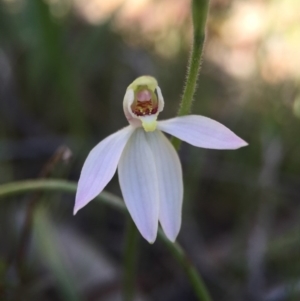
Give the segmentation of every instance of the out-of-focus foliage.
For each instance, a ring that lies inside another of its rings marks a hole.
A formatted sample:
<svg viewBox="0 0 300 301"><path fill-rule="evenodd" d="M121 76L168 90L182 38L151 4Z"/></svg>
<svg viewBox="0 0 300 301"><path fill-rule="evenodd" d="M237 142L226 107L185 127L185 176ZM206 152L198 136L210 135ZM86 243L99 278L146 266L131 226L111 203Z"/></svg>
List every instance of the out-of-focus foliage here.
<svg viewBox="0 0 300 301"><path fill-rule="evenodd" d="M249 147L236 151L217 151L197 149L184 144L180 151L184 171L185 193L183 224L179 240L204 278L215 300L298 300L300 280L300 93L299 85L300 69L300 0L211 0L204 59L193 111L220 121L249 143ZM0 0L0 183L38 177L57 148L67 144L73 154L73 160L66 165L58 162L47 176L77 180L84 159L91 148L103 138L127 124L122 109L122 101L127 85L140 75L151 74L157 78L167 104L161 118L171 117L176 114L184 82L191 37L190 1L176 0ZM92 202L74 218L72 214L73 198L63 195L46 193L38 196L38 209L32 227L33 237L27 241L24 256L20 250L20 235L24 226L24 215L36 194L0 200L0 300L119 300L123 250L124 216L112 209ZM159 241L152 246L140 240L136 286L140 300L183 300L196 300L182 272ZM106 189L120 195L117 177Z"/></svg>

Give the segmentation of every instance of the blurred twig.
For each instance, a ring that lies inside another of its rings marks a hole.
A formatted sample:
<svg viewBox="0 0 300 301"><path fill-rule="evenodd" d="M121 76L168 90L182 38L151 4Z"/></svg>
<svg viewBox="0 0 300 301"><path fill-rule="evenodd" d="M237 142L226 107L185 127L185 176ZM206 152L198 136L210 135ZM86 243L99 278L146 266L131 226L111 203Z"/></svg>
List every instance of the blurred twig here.
<svg viewBox="0 0 300 301"><path fill-rule="evenodd" d="M83 140L77 137L70 135L45 135L41 136L32 136L21 139L0 139L0 163L7 161L13 160L32 159L43 159L46 157L52 156L59 146L64 144L69 145L72 150L76 151L82 143ZM3 149L6 149L10 151L4 152Z"/></svg>
<svg viewBox="0 0 300 301"><path fill-rule="evenodd" d="M8 184L0 185L0 198L21 194L34 191L45 191L62 192L74 194L77 189L77 184L69 181L61 180L26 180L28 181L13 182ZM208 293L201 277L196 269L188 259L184 251L178 243L173 244L167 239L161 231L159 231L158 235L167 246L172 253L174 257L182 267L187 275L191 285L199 301L210 301L211 299ZM122 199L108 192L103 192L95 198L95 199L124 212L128 212Z"/></svg>
<svg viewBox="0 0 300 301"><path fill-rule="evenodd" d="M17 248L16 259L16 263L21 280L23 276L23 268L24 260L28 247L33 221L34 213L41 195L41 192L35 192L29 201L29 203L26 210L24 222L20 235L20 239ZM52 171L58 163L62 160L67 161L70 157L71 151L65 146L60 146L57 150L53 156L47 162L40 173L39 178L46 178L50 176Z"/></svg>

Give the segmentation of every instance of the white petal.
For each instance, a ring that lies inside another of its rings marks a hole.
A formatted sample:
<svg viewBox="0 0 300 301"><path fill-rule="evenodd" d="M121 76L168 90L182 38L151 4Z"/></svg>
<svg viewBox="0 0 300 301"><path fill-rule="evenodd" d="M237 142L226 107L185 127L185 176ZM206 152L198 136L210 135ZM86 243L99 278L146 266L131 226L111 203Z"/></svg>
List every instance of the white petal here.
<svg viewBox="0 0 300 301"><path fill-rule="evenodd" d="M78 185L74 210L74 214L83 207L100 193L111 179L115 172L122 153L125 146L131 135L134 131L134 127L128 126L123 129L107 137L92 149L87 158L83 166L78 184Z"/></svg>
<svg viewBox="0 0 300 301"><path fill-rule="evenodd" d="M126 118L128 119L132 118L131 114L131 110L130 108L134 100L134 91L131 89L127 89L125 95L124 94L123 104L123 108Z"/></svg>
<svg viewBox="0 0 300 301"><path fill-rule="evenodd" d="M148 133L146 136L154 156L159 188L159 194L160 208L159 219L162 227L167 237L174 242L179 232L181 224L181 216L183 196L183 185L181 164L177 153L172 145L162 132L158 130L154 132Z"/></svg>
<svg viewBox="0 0 300 301"><path fill-rule="evenodd" d="M134 100L134 91L131 89L127 89L127 90L124 97L123 103L123 107L124 113L126 118L130 124L131 125L135 127L138 127L142 125L141 121L132 113L131 106Z"/></svg>
<svg viewBox="0 0 300 301"><path fill-rule="evenodd" d="M203 116L193 115L178 117L163 121L158 122L157 128L195 146L200 147L212 149L236 149L248 145L245 141L240 138L225 126L218 122L209 118Z"/></svg>
<svg viewBox="0 0 300 301"><path fill-rule="evenodd" d="M159 103L159 112L163 111L164 107L164 100L161 90L159 86L157 86L156 89L157 94Z"/></svg>
<svg viewBox="0 0 300 301"><path fill-rule="evenodd" d="M124 200L131 215L136 225L143 237L151 243L155 241L157 233L159 209L158 186L154 158L145 136L146 134L143 129L136 129L125 148L120 160L118 168L119 180Z"/></svg>

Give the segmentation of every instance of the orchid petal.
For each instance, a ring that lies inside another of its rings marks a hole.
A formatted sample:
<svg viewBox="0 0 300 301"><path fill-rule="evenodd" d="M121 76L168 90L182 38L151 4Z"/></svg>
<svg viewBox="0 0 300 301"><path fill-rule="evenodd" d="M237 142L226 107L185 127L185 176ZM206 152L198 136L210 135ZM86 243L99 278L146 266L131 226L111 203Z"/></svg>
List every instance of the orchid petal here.
<svg viewBox="0 0 300 301"><path fill-rule="evenodd" d="M156 239L158 224L159 207L158 184L154 158L146 138L146 134L142 128L136 129L125 148L120 160L118 168L119 180L125 203L136 225L143 237L151 243Z"/></svg>
<svg viewBox="0 0 300 301"><path fill-rule="evenodd" d="M161 90L159 86L157 86L156 89L157 94L159 103L159 112L162 112L164 108L164 100Z"/></svg>
<svg viewBox="0 0 300 301"><path fill-rule="evenodd" d="M107 137L92 149L87 158L83 166L78 184L78 185L74 210L74 214L88 203L100 193L111 179L115 172L123 150L126 144L134 130L133 126L128 126L123 129Z"/></svg>
<svg viewBox="0 0 300 301"><path fill-rule="evenodd" d="M181 223L181 216L183 196L183 184L181 164L177 153L170 142L161 131L156 130L155 132L147 133L146 136L154 156L158 182L160 207L159 218L162 227L167 237L174 242L180 229Z"/></svg>
<svg viewBox="0 0 300 301"><path fill-rule="evenodd" d="M203 116L193 115L178 117L163 121L158 122L157 128L172 135L192 145L199 147L211 149L237 149L244 146L248 145L245 141L240 138L225 126L218 122L209 118Z"/></svg>

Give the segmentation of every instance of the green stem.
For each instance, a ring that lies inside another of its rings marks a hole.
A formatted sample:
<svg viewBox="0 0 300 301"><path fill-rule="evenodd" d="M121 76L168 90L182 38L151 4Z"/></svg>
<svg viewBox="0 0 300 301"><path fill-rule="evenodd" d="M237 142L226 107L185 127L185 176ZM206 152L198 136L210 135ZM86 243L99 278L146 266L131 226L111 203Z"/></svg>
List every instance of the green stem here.
<svg viewBox="0 0 300 301"><path fill-rule="evenodd" d="M0 198L18 195L34 191L62 192L72 194L76 193L77 187L77 183L61 180L28 180L24 181L14 182L0 185ZM158 235L167 246L175 258L182 267L187 275L191 285L199 301L211 301L204 283L201 277L188 259L183 250L178 243L174 244L167 239L161 231L159 230ZM94 199L100 201L117 209L122 211L127 212L126 207L122 199L108 192L103 192Z"/></svg>
<svg viewBox="0 0 300 301"><path fill-rule="evenodd" d="M178 113L177 116L183 116L190 113L193 99L197 85L197 81L200 71L203 49L205 38L205 30L207 15L208 14L209 0L192 0L192 6L193 32L193 42L187 70L187 77L186 84L184 88L183 94ZM160 230L159 232L159 236L165 243L175 258L181 265L185 271L197 297L199 300L208 301L212 300L201 277L195 268L191 263L178 243L173 243L168 240ZM180 149L181 142L178 138L172 137L171 141L176 150Z"/></svg>
<svg viewBox="0 0 300 301"><path fill-rule="evenodd" d="M208 291L205 285L201 276L191 262L180 245L177 242L173 243L167 239L163 232L159 229L158 233L161 240L162 239L172 254L173 256L177 261L183 268L186 274L187 275L191 285L193 288L195 293L198 298L198 300L207 301L212 301L212 300Z"/></svg>
<svg viewBox="0 0 300 301"><path fill-rule="evenodd" d="M192 5L193 33L193 42L187 70L187 77L186 84L184 88L183 94L179 110L177 115L180 116L186 115L190 113L193 99L196 89L198 76L200 71L203 49L205 38L205 28L207 16L208 12L209 0L193 0ZM172 137L172 143L177 150L179 149L181 142L178 138Z"/></svg>
<svg viewBox="0 0 300 301"><path fill-rule="evenodd" d="M72 194L76 193L77 187L77 183L64 180L47 180L41 179L43 180L28 180L16 182L12 182L7 184L0 185L0 198L18 195L34 191L57 192L62 192ZM95 198L95 200L101 201L106 204L111 205L119 210L125 210L126 208L121 198L118 197L108 192L103 191L100 195Z"/></svg>
<svg viewBox="0 0 300 301"><path fill-rule="evenodd" d="M128 217L128 220L126 234L124 261L124 267L123 290L123 301L132 301L134 298L134 293L135 271L137 255L137 251L138 233L135 225L130 217Z"/></svg>

